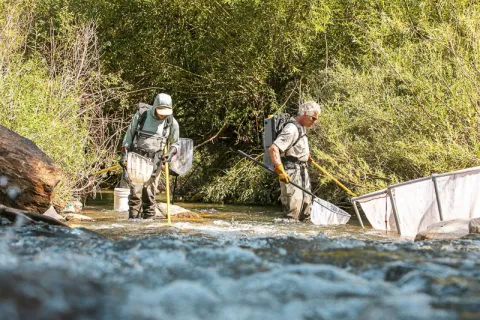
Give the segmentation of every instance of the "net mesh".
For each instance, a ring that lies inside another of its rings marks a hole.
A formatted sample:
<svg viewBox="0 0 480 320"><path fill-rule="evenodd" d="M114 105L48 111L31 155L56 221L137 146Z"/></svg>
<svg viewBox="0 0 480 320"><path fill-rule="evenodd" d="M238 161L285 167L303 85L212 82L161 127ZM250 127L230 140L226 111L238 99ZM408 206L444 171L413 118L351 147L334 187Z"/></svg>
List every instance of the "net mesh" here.
<svg viewBox="0 0 480 320"><path fill-rule="evenodd" d="M153 164L150 159L133 152L129 152L127 156L127 170L128 176L131 182L137 184L142 184L149 180L152 174L153 170Z"/></svg>
<svg viewBox="0 0 480 320"><path fill-rule="evenodd" d="M315 198L312 204L311 215L311 221L316 225L329 225L346 224L349 220L351 216L346 212L332 204L326 201L319 198Z"/></svg>
<svg viewBox="0 0 480 320"><path fill-rule="evenodd" d="M385 189L384 193L363 199L360 204L368 219L370 223L374 228L378 230L395 231L397 230L395 221L391 205L390 198Z"/></svg>
<svg viewBox="0 0 480 320"><path fill-rule="evenodd" d="M441 202L443 219L446 220L462 218L466 219L480 217L480 171L475 172L468 172L452 176L437 177L437 180Z"/></svg>
<svg viewBox="0 0 480 320"><path fill-rule="evenodd" d="M178 142L179 147L177 152L172 159L170 166L170 170L174 172L179 175L182 175L189 171L192 166L193 156L193 140L185 138L180 138Z"/></svg>
<svg viewBox="0 0 480 320"><path fill-rule="evenodd" d="M480 217L480 167L475 167L438 176L434 176L411 181L410 183L390 187L395 203L400 232L402 236L413 237L419 232L424 230L430 225L441 221L439 206L441 206L443 221L457 219L468 219ZM386 191L380 194L377 192L371 196L365 195L356 200L361 206L373 228L380 230L397 230L389 195ZM438 200L435 191L434 178L437 182L438 192Z"/></svg>

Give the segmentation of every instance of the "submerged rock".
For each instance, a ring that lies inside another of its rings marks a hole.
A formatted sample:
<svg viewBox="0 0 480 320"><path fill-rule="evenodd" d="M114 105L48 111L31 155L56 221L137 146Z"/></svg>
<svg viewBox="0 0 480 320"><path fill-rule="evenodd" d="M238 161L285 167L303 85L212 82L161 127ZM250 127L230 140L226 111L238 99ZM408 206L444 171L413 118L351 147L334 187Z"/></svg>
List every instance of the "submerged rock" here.
<svg viewBox="0 0 480 320"><path fill-rule="evenodd" d="M79 214L69 213L70 214L66 214L65 218L66 216L67 221L93 221L95 220L87 216Z"/></svg>
<svg viewBox="0 0 480 320"><path fill-rule="evenodd" d="M469 232L471 234L480 234L480 218L473 218L475 219L471 219L468 226Z"/></svg>
<svg viewBox="0 0 480 320"><path fill-rule="evenodd" d="M196 213L176 205L169 205L169 207L170 215L175 217L182 218L199 218L199 215ZM157 216L159 217L163 217L165 218L167 216L166 205L165 203L158 202L157 204L157 208L159 212L157 212Z"/></svg>
<svg viewBox="0 0 480 320"><path fill-rule="evenodd" d="M469 224L472 219L454 219L452 220L444 221L433 224L429 226L424 230L418 233L415 237L414 241L428 240L437 239L441 239L445 240L450 239L457 239L465 236L469 234Z"/></svg>

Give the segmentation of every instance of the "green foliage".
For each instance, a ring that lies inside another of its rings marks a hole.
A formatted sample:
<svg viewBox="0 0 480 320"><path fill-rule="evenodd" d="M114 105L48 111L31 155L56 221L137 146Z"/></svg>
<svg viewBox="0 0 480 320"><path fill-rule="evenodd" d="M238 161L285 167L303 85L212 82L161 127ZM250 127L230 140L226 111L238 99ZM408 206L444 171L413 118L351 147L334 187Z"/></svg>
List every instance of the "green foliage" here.
<svg viewBox="0 0 480 320"><path fill-rule="evenodd" d="M83 119L75 116L79 111L79 101L74 91L65 93L59 80L48 76L48 71L39 57L33 57L26 61L11 65L8 73L2 75L2 84L0 88L0 93L3 98L0 103L0 114L1 124L32 140L51 157L54 162L64 169L64 174L68 177L74 178L91 165L91 157L84 153L84 149L87 144L88 134L87 125ZM60 190L60 197L68 199L69 195L64 193L69 192L72 186L63 186L64 190ZM70 180L62 180L63 184Z"/></svg>
<svg viewBox="0 0 480 320"><path fill-rule="evenodd" d="M93 25L77 25L68 11L62 11L59 16L60 26L49 35L37 34L35 40L28 40L34 20L34 5L19 1L14 4L2 2L2 10L0 33L2 40L0 50L3 54L0 72L0 123L21 135L32 140L62 168L63 178L56 190L57 204L68 201L82 193L84 188L89 187L98 182L90 176L102 162L111 161L113 147L104 145L104 135L101 131L107 129L108 122L102 123L101 107L103 102L98 96L98 87L104 79L114 80L114 76L104 77L98 72L98 51L92 50L95 42ZM104 92L104 97L108 97L108 92ZM113 138L109 143L115 142Z"/></svg>
<svg viewBox="0 0 480 320"><path fill-rule="evenodd" d="M151 102L154 94L163 91L171 93L182 136L195 139L200 165L183 188L196 199L220 202L276 202L278 189L272 177L233 156L222 160L235 147L258 155L263 151L259 137L264 116L283 111L295 113L298 104L307 99L315 99L324 106L318 126L309 133L312 152L324 167L355 192L360 194L383 188L388 184L479 164L479 59L480 5L474 1L430 0L353 1L349 0L221 0L217 1L143 0L45 0L8 7L17 10L23 8L32 23L16 23L21 27L2 34L13 41L1 41L2 70L20 70L30 68L31 77L2 74L1 80L4 96L10 97L13 86L24 87L20 100L25 102L13 112L28 114L33 98L25 98L34 90L41 101L66 108L71 115L79 112L85 116L72 120L80 146L90 145L97 135L92 129L91 113L79 111L78 95L87 91L93 105L101 105L111 119L118 119L123 108L130 106L126 117L131 117L138 101ZM78 45L79 31L93 22L95 26L89 51L100 53L92 61L101 61L102 68L94 63L82 69L82 76L77 78L78 64L65 48ZM326 177L311 169L316 193L335 202L348 196ZM68 159L75 171L81 163L88 165L95 159L108 163L113 158L100 155L102 148L96 148L91 155L79 155L76 160ZM50 37L53 28L63 49L54 51ZM25 115L23 121L37 128L34 118ZM109 134L122 133L119 126L106 129ZM56 127L55 117L43 121ZM118 138L104 144L115 148ZM46 144L56 145L54 133ZM10 118L1 120L11 126L15 125ZM91 88L100 82L97 91Z"/></svg>
<svg viewBox="0 0 480 320"><path fill-rule="evenodd" d="M274 176L249 160L244 159L236 162L232 166L227 169L222 170L222 173L215 175L210 183L202 187L201 196L204 201L220 203L251 204L259 203L264 204L276 203L279 197L279 188Z"/></svg>
<svg viewBox="0 0 480 320"><path fill-rule="evenodd" d="M478 40L480 7L469 3L433 2L422 2L392 3L382 6L382 13L379 20L363 21L368 27L362 40L365 52L360 66L350 66L339 63L322 79L329 78L322 88L312 86L312 91L326 104L320 125L313 139L315 153L329 169L360 194L380 189L389 184L438 173L480 165L478 136L480 127L478 115L480 75L479 71L480 61ZM309 82L314 83L315 76Z"/></svg>

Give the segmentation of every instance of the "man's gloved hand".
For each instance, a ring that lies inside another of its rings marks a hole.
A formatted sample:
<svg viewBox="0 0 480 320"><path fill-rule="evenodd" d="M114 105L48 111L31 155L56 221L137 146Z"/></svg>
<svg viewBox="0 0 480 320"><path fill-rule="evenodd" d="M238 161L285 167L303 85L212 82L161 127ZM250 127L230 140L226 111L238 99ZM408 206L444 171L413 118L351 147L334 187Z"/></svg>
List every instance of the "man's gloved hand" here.
<svg viewBox="0 0 480 320"><path fill-rule="evenodd" d="M312 163L313 161L313 157L312 159L311 154L309 154L308 158L308 162Z"/></svg>
<svg viewBox="0 0 480 320"><path fill-rule="evenodd" d="M122 147L122 155L120 161L119 159L119 164L121 167L125 169L126 168L127 158L127 151L125 147Z"/></svg>
<svg viewBox="0 0 480 320"><path fill-rule="evenodd" d="M175 154L176 154L177 150L176 148L172 146L172 147L169 148L168 152L163 155L162 155L161 159L163 163L168 162L170 162Z"/></svg>
<svg viewBox="0 0 480 320"><path fill-rule="evenodd" d="M286 172L284 168L283 164L279 164L274 167L274 171L278 174L279 178L279 180L283 182L288 184L289 183L291 179L287 173Z"/></svg>

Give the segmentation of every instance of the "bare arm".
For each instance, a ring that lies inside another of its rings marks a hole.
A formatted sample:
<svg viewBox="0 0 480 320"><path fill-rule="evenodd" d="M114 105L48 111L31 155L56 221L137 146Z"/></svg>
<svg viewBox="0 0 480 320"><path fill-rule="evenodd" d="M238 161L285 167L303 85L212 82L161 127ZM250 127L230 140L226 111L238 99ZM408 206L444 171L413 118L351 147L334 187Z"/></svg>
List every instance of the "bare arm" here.
<svg viewBox="0 0 480 320"><path fill-rule="evenodd" d="M281 161L280 152L278 148L275 144L273 144L269 147L269 151L271 159L275 167L281 164L282 163Z"/></svg>

